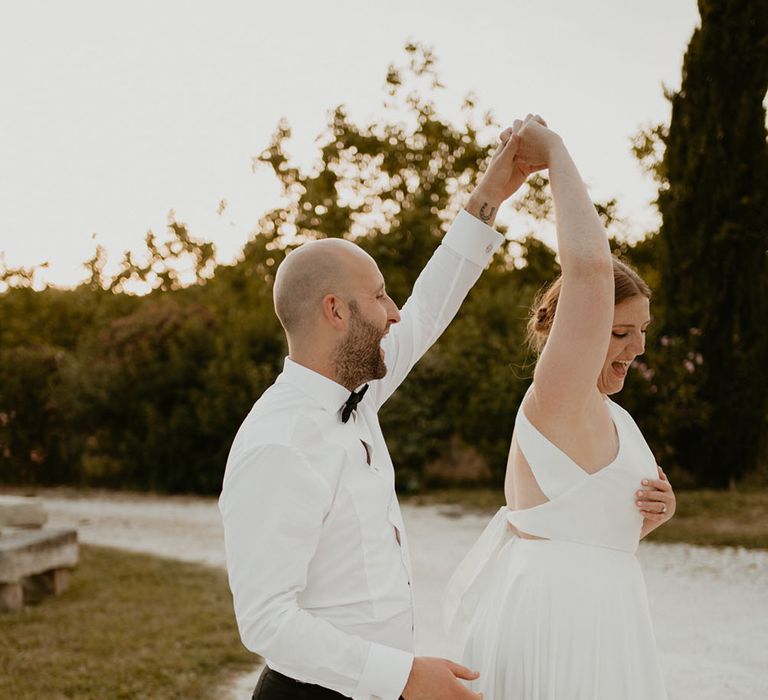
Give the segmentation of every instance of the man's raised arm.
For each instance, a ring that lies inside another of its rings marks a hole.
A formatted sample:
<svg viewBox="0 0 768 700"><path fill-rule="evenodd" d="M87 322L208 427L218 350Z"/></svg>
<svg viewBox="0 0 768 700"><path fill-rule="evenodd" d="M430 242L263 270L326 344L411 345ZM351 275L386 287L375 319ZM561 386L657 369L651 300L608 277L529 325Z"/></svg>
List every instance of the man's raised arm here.
<svg viewBox="0 0 768 700"><path fill-rule="evenodd" d="M382 342L388 374L382 379L371 384L370 397L377 409L390 397L414 365L439 337L454 317L467 294L504 240L502 236L491 227L501 204L519 188L530 173L536 171L540 166L520 163L515 160L519 138L516 134L523 122L518 121L500 135L500 143L479 183L471 195L465 208L458 215L441 243L415 283L412 293L402 310L400 323L394 325Z"/></svg>

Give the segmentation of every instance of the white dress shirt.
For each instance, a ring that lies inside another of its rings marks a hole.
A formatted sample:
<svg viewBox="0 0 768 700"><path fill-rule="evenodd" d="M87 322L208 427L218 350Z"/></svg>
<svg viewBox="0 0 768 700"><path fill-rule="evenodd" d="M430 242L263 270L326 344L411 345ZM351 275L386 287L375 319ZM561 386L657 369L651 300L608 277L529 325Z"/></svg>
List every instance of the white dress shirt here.
<svg viewBox="0 0 768 700"><path fill-rule="evenodd" d="M372 381L365 396L347 423L341 423L340 412L350 392L339 384L286 358L283 372L255 404L236 435L228 460L219 505L224 525L227 566L240 635L246 648L264 656L270 668L297 680L326 687L353 698L397 700L407 681L413 661L413 623L412 571L402 517L394 487L394 471L376 413L452 319L466 295L504 238L467 212L462 210L418 279L397 323L382 341L388 373L383 379Z"/></svg>

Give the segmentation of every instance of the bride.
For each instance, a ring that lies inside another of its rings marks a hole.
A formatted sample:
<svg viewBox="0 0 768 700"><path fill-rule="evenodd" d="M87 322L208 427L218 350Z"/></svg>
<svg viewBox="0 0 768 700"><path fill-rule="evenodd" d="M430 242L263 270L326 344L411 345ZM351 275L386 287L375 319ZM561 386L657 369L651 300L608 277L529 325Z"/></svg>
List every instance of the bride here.
<svg viewBox="0 0 768 700"><path fill-rule="evenodd" d="M509 456L505 485L506 506L500 510L454 574L445 596L448 628L463 636L465 664L481 673L471 687L487 700L663 700L667 698L653 632L643 576L635 555L640 538L674 514L675 494L630 415L607 397L621 391L630 363L644 351L645 334L650 321L650 290L637 273L611 256L606 233L563 141L537 116L514 125L520 137L517 159L548 166L557 223L557 237L562 273L535 304L529 326L530 338L539 355L532 383L518 410Z"/></svg>

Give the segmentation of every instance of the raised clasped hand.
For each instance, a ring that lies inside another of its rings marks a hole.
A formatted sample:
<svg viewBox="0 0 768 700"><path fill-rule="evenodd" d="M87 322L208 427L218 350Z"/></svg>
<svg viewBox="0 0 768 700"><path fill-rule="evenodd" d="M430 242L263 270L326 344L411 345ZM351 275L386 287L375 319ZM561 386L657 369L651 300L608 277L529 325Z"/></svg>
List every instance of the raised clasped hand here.
<svg viewBox="0 0 768 700"><path fill-rule="evenodd" d="M514 120L510 135L516 135L518 140L515 158L519 170L529 174L549 167L553 150L562 144L560 136L548 128L547 124L540 115L528 114L524 120Z"/></svg>
<svg viewBox="0 0 768 700"><path fill-rule="evenodd" d="M505 129L500 135L500 142L478 186L488 197L491 201L502 202L514 193L526 180L531 174L548 167L548 157L549 149L559 137L548 129L544 120L538 115L528 114L525 120L515 120L512 126Z"/></svg>

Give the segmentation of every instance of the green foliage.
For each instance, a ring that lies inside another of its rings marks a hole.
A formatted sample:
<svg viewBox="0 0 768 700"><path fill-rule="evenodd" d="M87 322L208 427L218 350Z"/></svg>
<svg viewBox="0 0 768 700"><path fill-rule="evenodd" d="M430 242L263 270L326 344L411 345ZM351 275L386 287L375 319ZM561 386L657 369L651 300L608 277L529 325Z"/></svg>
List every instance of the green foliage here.
<svg viewBox="0 0 768 700"><path fill-rule="evenodd" d="M105 276L105 253L98 247L86 266L89 278L75 290L33 289L35 269L3 270L0 280L10 287L0 298L0 479L22 483L78 483L170 491L217 493L231 440L251 405L279 373L287 348L271 303L275 270L293 246L325 236L352 239L375 257L394 299L400 304L479 177L493 147L483 136L495 126L491 114L478 114L475 98L467 96L460 125L439 116L433 98L441 88L431 50L409 43L405 65L388 67L385 120L361 125L351 120L342 104L330 112L327 127L318 138L319 158L303 170L287 156L291 128L281 121L268 147L254 159L254 167L270 167L282 186L285 204L265 214L236 264L213 267L214 245L195 238L171 212L165 238L148 233L142 253L126 253L115 276ZM748 464L768 391L756 396L765 379L765 255L765 210L750 182L765 184L765 134L749 120L764 119L745 76L732 84L739 101L725 91L718 99L739 117L740 131L705 115L715 97L695 98L701 33L711 31L707 23L693 38L682 92L673 96L673 125L647 127L634 141L634 153L659 183L664 230L631 246L624 239L615 199L595 205L612 238L613 251L630 261L656 292L647 352L619 398L641 424L657 457L678 484L713 483L712 473L740 476ZM399 489L412 490L455 480L448 459L457 444L484 465L483 472L497 485L502 481L515 412L532 374L534 358L525 343L528 310L537 292L560 272L553 251L532 235L521 241L508 241L478 283L449 328L386 405L380 415L396 467ZM554 224L547 177L535 175L515 199L514 209L535 228ZM715 168L702 157L704 147L716 149ZM751 442L727 455L737 439ZM741 153L737 166L730 153Z"/></svg>
<svg viewBox="0 0 768 700"><path fill-rule="evenodd" d="M44 484L64 483L78 480L78 442L81 438L78 426L71 421L70 394L64 389L64 375L74 362L74 354L82 335L107 319L130 312L140 300L123 295L111 295L102 290L94 291L83 287L69 291L49 288L36 292L24 282L0 295L0 395L0 480Z"/></svg>
<svg viewBox="0 0 768 700"><path fill-rule="evenodd" d="M68 355L63 349L45 345L19 345L0 349L0 482L47 483L68 482L73 476L67 465L66 452L69 440L60 404L60 370Z"/></svg>
<svg viewBox="0 0 768 700"><path fill-rule="evenodd" d="M361 126L350 121L343 105L331 110L326 131L318 138L320 157L307 174L290 165L284 146L292 133L286 123L280 124L269 147L260 155L255 164L268 164L279 179L288 204L267 214L260 226L261 234L293 245L312 238L343 237L354 240L374 257L385 275L389 294L402 305L420 272L478 178L480 170L491 155L492 146L479 143L479 129L494 124L490 115L478 116L471 98L464 102L465 121L458 127L439 117L430 94L408 90L426 84L430 91L441 87L434 71L434 58L429 50L411 43L406 48L410 63L407 67L390 66L387 78L389 111L403 117L404 121L381 121Z"/></svg>
<svg viewBox="0 0 768 700"><path fill-rule="evenodd" d="M95 256L85 264L91 275L88 285L92 287L107 287L110 291L117 292L126 291L126 283L139 283L155 290L168 291L182 288L185 270L193 275L192 279L196 284L201 284L212 275L215 265L215 247L212 243L196 240L190 236L187 225L176 221L174 213L170 211L167 229L168 235L167 240L160 240L150 229L145 238L146 251L142 261L129 251L125 253L119 270L107 283L103 275L104 259L102 250L97 248Z"/></svg>
<svg viewBox="0 0 768 700"><path fill-rule="evenodd" d="M0 251L0 288L6 287L21 288L30 288L34 286L36 272L49 266L47 262L40 265L27 268L23 267L13 268L7 266L4 253Z"/></svg>
<svg viewBox="0 0 768 700"><path fill-rule="evenodd" d="M665 142L668 137L668 127L663 124L654 124L640 130L632 139L632 153L646 172L650 174L659 185L666 189L668 185L664 163L664 156ZM668 99L672 99L673 95L667 93Z"/></svg>
<svg viewBox="0 0 768 700"><path fill-rule="evenodd" d="M664 141L667 149L658 172L662 180L658 203L664 221L657 241L663 293L663 334L682 349L683 372L671 362L658 366L670 394L680 393L690 397L683 402L700 408L692 412L678 411L670 428L670 444L676 461L705 485L723 488L755 466L761 441L765 438L768 403L768 259L765 254L768 247L768 153L763 102L768 88L768 5L740 0L699 0L701 26L693 33L684 62L681 90L672 96L672 119Z"/></svg>
<svg viewBox="0 0 768 700"><path fill-rule="evenodd" d="M0 296L0 347L12 347L18 345L52 345L70 350L75 349L83 330L116 317L132 312L142 301L137 297L110 294L101 289L93 290L84 285L72 290L64 290L53 288L36 291L30 287L12 287Z"/></svg>
<svg viewBox="0 0 768 700"><path fill-rule="evenodd" d="M267 214L260 228L272 246L281 239L289 245L321 237L344 237L355 241L375 258L387 282L388 293L400 304L405 302L417 277L479 177L494 145L480 142L480 130L496 124L488 113L479 117L473 97L465 98L463 123L457 126L439 117L431 94L441 88L431 51L414 44L406 46L408 66L390 66L387 77L388 108L403 119L359 126L349 120L343 107L332 110L326 132L319 137L320 158L306 174L290 165L284 148L291 131L283 122L257 163L268 164L280 180L288 205ZM381 418L397 468L399 486L404 490L422 487L424 464L443 456L452 437L459 436L485 459L498 479L503 474L514 412L525 387L528 360L524 340L528 308L538 288L557 273L552 251L532 237L522 244L508 245L471 294L454 323L385 406ZM520 208L536 219L542 216L532 203L545 201L546 177L533 178ZM602 207L610 216L613 204ZM518 252L518 268L514 263L513 252Z"/></svg>
<svg viewBox="0 0 768 700"><path fill-rule="evenodd" d="M210 338L215 336L217 324L204 306L161 298L148 301L133 314L113 321L84 339L79 349L77 365L65 375L65 385L74 419L86 434L81 457L81 474L90 483L148 489L187 490L212 490L219 481L220 466L211 462L222 438L207 431L199 416L207 401L205 380L213 354Z"/></svg>
<svg viewBox="0 0 768 700"><path fill-rule="evenodd" d="M397 434L398 440L389 440L395 464L409 467L410 482L414 481L413 472L421 471L425 463L444 454L451 437L459 436L485 459L496 482L500 483L503 478L515 412L532 375L533 358L525 343L529 306L544 281L553 279L558 273L553 251L531 236L522 243L524 266L519 269L510 264L511 254L498 257L472 291L456 319L387 404L382 412L382 423L387 435ZM410 416L416 410L430 417L429 421L418 420L418 416Z"/></svg>

